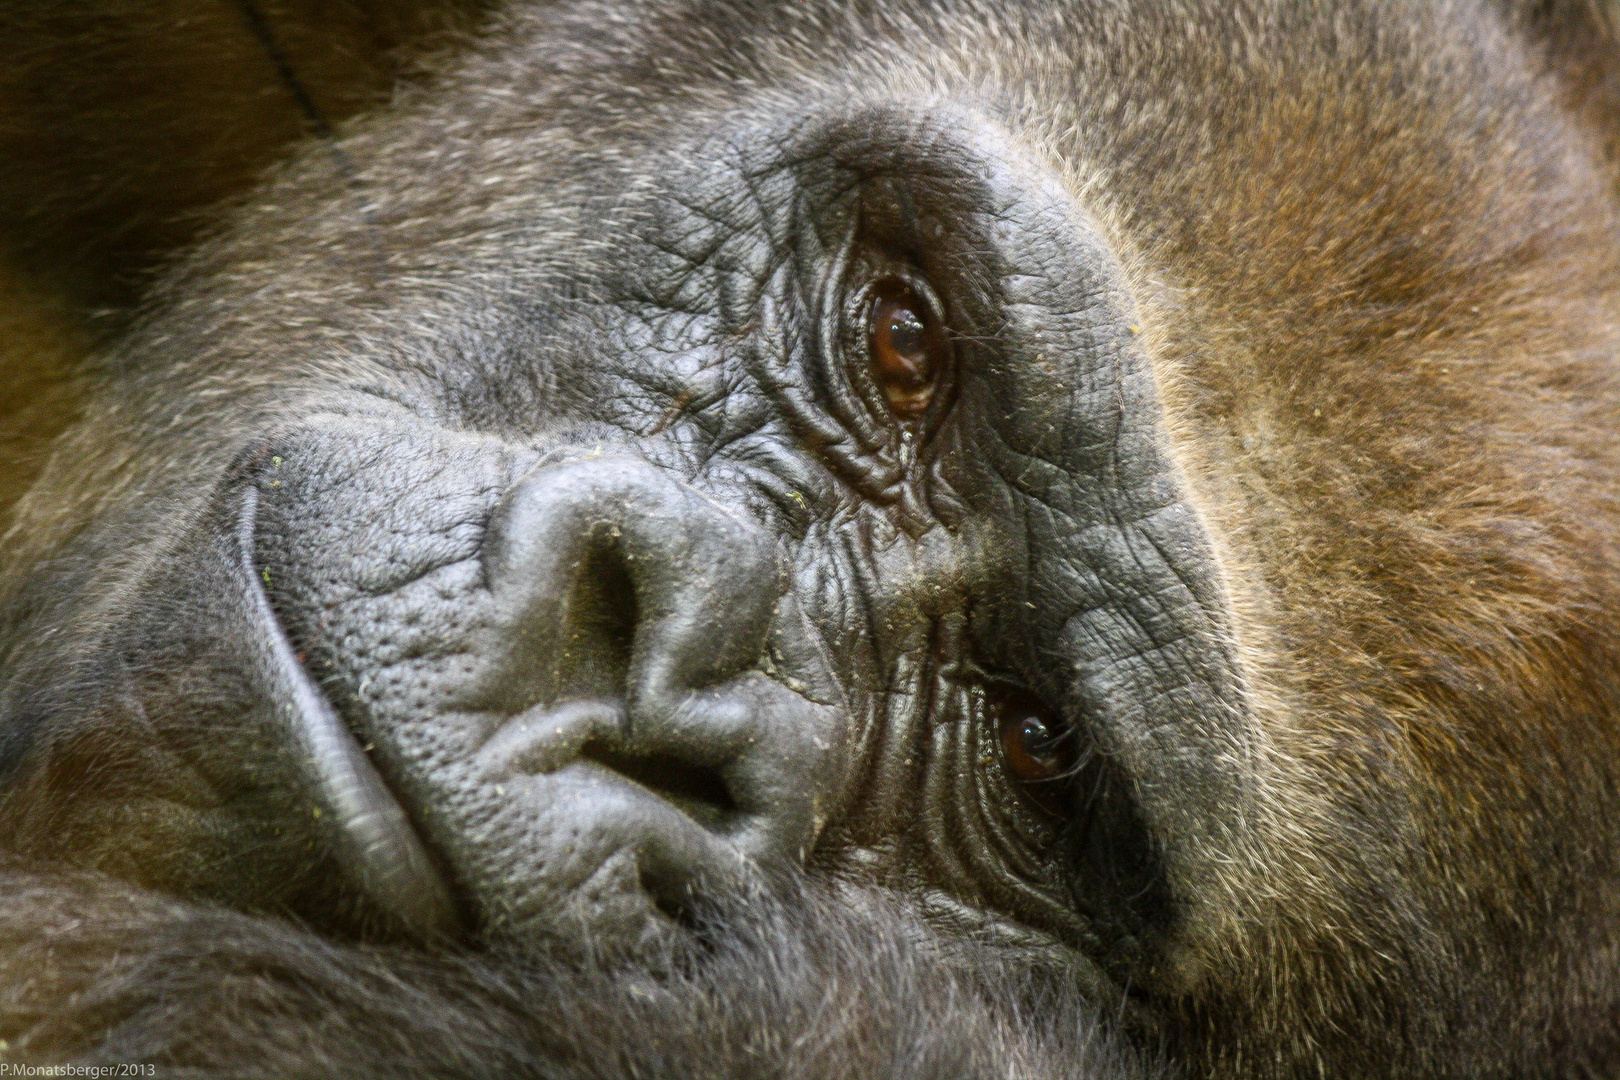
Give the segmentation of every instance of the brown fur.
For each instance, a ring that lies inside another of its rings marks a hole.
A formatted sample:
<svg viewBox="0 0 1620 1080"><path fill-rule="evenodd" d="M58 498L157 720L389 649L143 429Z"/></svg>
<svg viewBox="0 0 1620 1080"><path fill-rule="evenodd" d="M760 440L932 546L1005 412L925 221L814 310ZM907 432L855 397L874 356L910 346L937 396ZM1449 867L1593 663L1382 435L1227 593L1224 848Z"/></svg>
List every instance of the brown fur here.
<svg viewBox="0 0 1620 1080"><path fill-rule="evenodd" d="M1620 1063L1620 836L1620 405L1620 214L1616 205L1620 70L1609 8L1575 3L1401 8L1415 25L1346 32L1347 59L1313 38L1294 55L1240 65L1252 82L1232 86L1233 52L1274 49L1287 35L1231 17L1217 34L1185 34L1173 12L1144 20L1154 44L1091 43L1125 86L1175 81L1174 110L1142 116L1126 105L1017 119L1087 197L1131 275L1178 459L1217 543L1249 693L1265 737L1253 773L1265 791L1264 816L1181 946L1150 978L1172 1005L1173 1048L1215 1075L1383 1072L1389 1030L1407 1046L1438 1048L1410 1074L1575 1075ZM127 275L190 235L188 214L237 192L307 126L272 69L248 76L258 45L209 23L234 48L205 80L188 68L138 91L61 58L56 46L96 32L30 18L36 59L18 68L38 85L59 69L73 75L65 111L29 111L23 74L0 80L0 104L30 120L1 130L0 196L41 209L7 228L26 276L13 317L39 327L7 349L44 389L21 391L14 430L51 431L68 392L54 357L76 356L93 334L71 306L85 296L123 298ZM393 71L376 51L351 84L330 75L360 22L322 37L292 8L272 9L300 69L335 118L372 102ZM118 130L161 133L167 152L155 153L105 122L130 99L138 112ZM41 535L65 515L50 489L28 508ZM265 211L261 243L267 252L299 222ZM94 429L65 476L114 451ZM88 285L62 269L61 252L92 248ZM112 72L145 74L145 44L115 57ZM961 67L974 65L973 33L996 36L963 20ZM199 58L211 49L153 39L164 53ZM351 269L309 268L308 290ZM268 113L221 107L240 98Z"/></svg>
<svg viewBox="0 0 1620 1080"><path fill-rule="evenodd" d="M1620 869L1608 819L1620 742L1620 643L1612 616L1620 599L1619 390L1620 260L1610 167L1499 28L1480 23L1459 53L1424 58L1436 72L1493 62L1499 87L1518 85L1519 107L1503 111L1468 79L1434 76L1426 111L1389 113L1375 85L1389 70L1375 58L1309 99L1283 84L1193 115L1219 117L1198 176L1157 176L1145 204L1189 207L1167 224L1122 223L1156 276L1140 292L1156 301L1145 317L1186 466L1219 538L1249 675L1268 735L1276 845L1234 876L1230 930L1209 935L1218 952L1188 965L1259 1022L1254 1049L1311 1031L1422 1021L1400 1007L1415 977L1435 979L1435 996L1457 996L1498 1032L1544 1024L1545 1007L1576 1027L1609 1025L1620 954L1620 893L1553 884L1613 880ZM1371 818L1390 836L1346 831L1346 822ZM1572 947L1560 956L1530 943L1552 939ZM1481 1072L1533 1068L1480 1060ZM1195 50L1176 66L1198 72ZM1418 939L1433 952L1402 955Z"/></svg>

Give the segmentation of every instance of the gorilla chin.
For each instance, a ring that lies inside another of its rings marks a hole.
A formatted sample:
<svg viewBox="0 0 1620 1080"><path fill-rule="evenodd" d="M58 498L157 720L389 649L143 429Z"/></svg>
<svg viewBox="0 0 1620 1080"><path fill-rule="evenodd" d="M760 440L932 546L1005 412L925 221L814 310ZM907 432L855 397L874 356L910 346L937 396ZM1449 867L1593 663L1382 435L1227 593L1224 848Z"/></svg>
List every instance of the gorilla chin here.
<svg viewBox="0 0 1620 1080"><path fill-rule="evenodd" d="M13 515L0 611L0 1061L159 1064L185 1075L1133 1077L1579 1076L1620 1068L1620 408L1619 65L1603 14L1582 5L1302 3L517 3L450 42L393 101L299 147L162 276L96 362L80 414ZM261 12L248 23L302 102L310 99Z"/></svg>

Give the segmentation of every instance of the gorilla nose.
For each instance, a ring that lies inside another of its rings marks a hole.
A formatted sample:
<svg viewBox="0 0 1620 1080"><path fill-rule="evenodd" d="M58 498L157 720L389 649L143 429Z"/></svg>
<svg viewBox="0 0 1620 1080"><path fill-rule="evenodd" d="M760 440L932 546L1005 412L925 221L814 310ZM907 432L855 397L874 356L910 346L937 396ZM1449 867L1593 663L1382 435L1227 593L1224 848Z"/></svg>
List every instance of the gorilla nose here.
<svg viewBox="0 0 1620 1080"><path fill-rule="evenodd" d="M775 544L756 523L644 461L622 457L583 456L544 465L514 486L494 517L484 550L485 577L495 601L496 710L507 717L476 754L478 783L502 793L503 811L527 821L519 836L503 833L528 871L526 898L508 913L523 923L566 917L591 923L680 914L702 891L742 887L758 874L803 857L824 820L825 782L842 712L831 695L815 691L833 684L808 624L798 612Z"/></svg>

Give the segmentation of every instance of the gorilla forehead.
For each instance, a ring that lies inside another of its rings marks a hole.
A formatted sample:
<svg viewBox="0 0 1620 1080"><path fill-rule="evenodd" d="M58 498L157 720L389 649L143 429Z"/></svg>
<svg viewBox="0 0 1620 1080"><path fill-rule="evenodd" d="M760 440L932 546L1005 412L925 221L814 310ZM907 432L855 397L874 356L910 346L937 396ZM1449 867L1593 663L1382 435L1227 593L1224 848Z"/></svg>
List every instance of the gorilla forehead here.
<svg viewBox="0 0 1620 1080"><path fill-rule="evenodd" d="M744 308L794 250L838 248L837 219L793 219L803 183L837 170L825 142L860 116L889 115L890 165L923 187L1013 149L995 168L1043 170L1082 206L1138 289L1168 290L1182 336L1244 319L1270 324L1314 295L1339 298L1310 312L1317 345L1360 339L1363 312L1395 332L1423 308L1374 295L1380 280L1403 280L1423 293L1479 289L1460 253L1514 255L1557 212L1558 176L1580 167L1535 134L1554 120L1532 106L1505 114L1453 73L1490 64L1492 86L1528 82L1530 75L1491 52L1493 26L1462 7L1426 6L1396 22L1354 5L1218 6L1173 14L1155 5L932 5L922 10L830 4L703 4L624 10L550 4L501 16L502 33L426 94L354 129L337 153L317 147L167 286L173 304L155 342L126 349L128 366L155 368L136 407L158 414L152 431L210 423L209 399L171 389L226 381L245 409L257 382L271 413L288 409L292 378L365 385L435 413L525 433L536 415L601 401L604 387L626 392L630 409L653 408L646 376L614 384L566 351L599 334L555 333L559 320L624 322L616 307L696 304L691 322L661 317L640 342L687 355L700 335L723 330L703 283L731 282ZM1467 193L1469 214L1374 182L1424 160L1433 187ZM1393 231L1431 237L1392 266L1373 238ZM959 177L946 215L998 212ZM654 239L672 245L664 275L648 274L634 261ZM1370 147L1342 133L1385 128L1398 113L1399 129ZM997 270L971 259L953 269L968 287ZM839 198L836 174L810 193L824 211ZM869 146L857 172L881 173L883 148ZM1250 41L1255 55L1232 54L1227 41ZM593 372L586 385L556 386L579 371ZM659 421L627 415L627 425L643 432ZM681 264L697 253L717 256L701 267ZM1272 271L1252 277L1262 251Z"/></svg>

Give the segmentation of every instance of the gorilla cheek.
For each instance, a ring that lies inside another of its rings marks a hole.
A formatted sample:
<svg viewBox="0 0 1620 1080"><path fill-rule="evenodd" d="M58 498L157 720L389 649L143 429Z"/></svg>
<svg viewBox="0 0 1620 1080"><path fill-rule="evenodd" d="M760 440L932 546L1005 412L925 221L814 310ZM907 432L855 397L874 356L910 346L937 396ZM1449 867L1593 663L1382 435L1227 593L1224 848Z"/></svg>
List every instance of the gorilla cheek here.
<svg viewBox="0 0 1620 1080"><path fill-rule="evenodd" d="M800 861L822 826L836 775L844 709L807 624L790 598L775 543L755 524L637 458L558 451L541 462L493 442L410 430L344 430L341 424L281 438L260 483L268 498L257 543L285 621L369 742L385 773L460 886L477 922L493 937L630 943L667 931L699 894L754 888L770 870ZM387 467L355 470L355 460L388 461Z"/></svg>
<svg viewBox="0 0 1620 1080"><path fill-rule="evenodd" d="M1085 839L1072 891L1122 952L1139 956L1144 933L1156 952L1213 928L1224 915L1200 905L1230 891L1232 876L1256 848L1258 735L1234 652L1221 574L1205 528L1168 448L1153 374L1130 329L1136 320L1122 269L1097 230L1053 176L1037 168L1013 169L1022 156L987 130L962 152L981 159L967 173L985 178L983 190L961 201L996 209L969 219L962 244L977 253L989 272L987 287L962 290L952 304L969 324L999 327L996 336L961 342L960 448L941 463L978 521L1000 538L985 549L1003 553L973 618L978 647L993 662L1017 673L1094 738L1110 769L1115 805L1088 818L1113 835ZM1099 859L1097 844L1131 852Z"/></svg>
<svg viewBox="0 0 1620 1080"><path fill-rule="evenodd" d="M79 656L82 677L71 700L38 699L34 751L5 801L4 814L17 844L156 885L255 907L288 907L321 915L355 914L384 928L421 934L446 931L453 915L446 886L399 805L340 719L304 670L271 609L254 551L260 496L249 464L230 471L192 527L138 581L147 600L105 630L94 648ZM248 850L263 880L247 895L238 859Z"/></svg>

